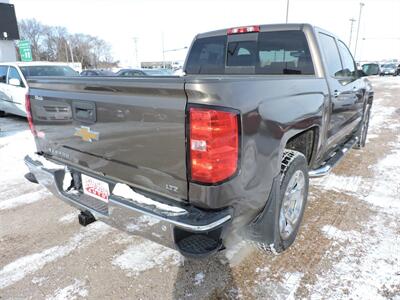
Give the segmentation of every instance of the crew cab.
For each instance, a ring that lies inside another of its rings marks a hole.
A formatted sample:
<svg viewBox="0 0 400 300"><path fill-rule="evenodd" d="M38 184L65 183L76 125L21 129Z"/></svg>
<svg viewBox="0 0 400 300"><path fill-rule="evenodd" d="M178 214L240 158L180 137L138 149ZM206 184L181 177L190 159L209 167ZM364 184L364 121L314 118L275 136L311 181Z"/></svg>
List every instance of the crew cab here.
<svg viewBox="0 0 400 300"><path fill-rule="evenodd" d="M72 68L64 64L45 62L11 62L9 63L0 63L0 117L5 115L7 113L26 117L25 101L29 88L27 78L34 76L74 76L79 75Z"/></svg>
<svg viewBox="0 0 400 300"><path fill-rule="evenodd" d="M60 199L80 210L79 221L83 226L99 219L120 229L178 250L185 256L204 257L247 239L267 251L282 252L294 242L302 220L308 194L309 178L326 175L353 147L360 148L365 145L373 93L371 85L357 68L349 49L341 39L326 31L308 24L277 24L231 28L198 34L193 41L184 66L185 75L180 77L97 78L33 78L28 81L30 87L27 107L29 124L37 145L37 152L26 156L25 162L29 169L27 179L44 185Z"/></svg>

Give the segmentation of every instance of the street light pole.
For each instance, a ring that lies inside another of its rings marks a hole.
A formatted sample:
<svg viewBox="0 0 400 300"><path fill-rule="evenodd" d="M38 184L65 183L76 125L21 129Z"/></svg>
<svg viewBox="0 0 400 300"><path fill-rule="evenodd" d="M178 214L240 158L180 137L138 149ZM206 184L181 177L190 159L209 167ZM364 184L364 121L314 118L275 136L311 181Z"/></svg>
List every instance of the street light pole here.
<svg viewBox="0 0 400 300"><path fill-rule="evenodd" d="M135 57L136 63L136 67L141 67L139 66L138 51L138 38L136 37L131 38L133 39L134 45Z"/></svg>
<svg viewBox="0 0 400 300"><path fill-rule="evenodd" d="M360 6L358 22L357 31L356 39L355 44L354 57L356 60L356 55L358 42L360 26L361 15L363 6L365 5L364 3L360 2Z"/></svg>
<svg viewBox="0 0 400 300"><path fill-rule="evenodd" d="M165 69L165 55L164 40L164 33L162 33L162 44L163 58L163 69Z"/></svg>
<svg viewBox="0 0 400 300"><path fill-rule="evenodd" d="M353 24L356 20L353 18L349 19L350 23L351 21L350 32L349 42L348 44L349 50L351 46L352 36L353 28Z"/></svg>
<svg viewBox="0 0 400 300"><path fill-rule="evenodd" d="M287 0L286 16L286 23L288 23L289 8L289 4L290 0Z"/></svg>

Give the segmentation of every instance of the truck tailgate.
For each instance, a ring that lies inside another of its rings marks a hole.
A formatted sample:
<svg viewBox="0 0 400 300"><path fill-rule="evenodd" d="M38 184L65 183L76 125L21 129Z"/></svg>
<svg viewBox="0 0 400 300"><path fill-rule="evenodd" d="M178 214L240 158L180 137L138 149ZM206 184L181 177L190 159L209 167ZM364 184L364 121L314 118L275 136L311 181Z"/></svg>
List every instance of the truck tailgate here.
<svg viewBox="0 0 400 300"><path fill-rule="evenodd" d="M65 78L61 79L47 78L34 79L29 81L33 122L38 133L37 143L39 150L55 158L88 170L93 171L142 189L149 190L178 199L187 199L186 147L185 142L185 118L186 98L183 79L170 77L160 78L144 78L132 79L104 78Z"/></svg>

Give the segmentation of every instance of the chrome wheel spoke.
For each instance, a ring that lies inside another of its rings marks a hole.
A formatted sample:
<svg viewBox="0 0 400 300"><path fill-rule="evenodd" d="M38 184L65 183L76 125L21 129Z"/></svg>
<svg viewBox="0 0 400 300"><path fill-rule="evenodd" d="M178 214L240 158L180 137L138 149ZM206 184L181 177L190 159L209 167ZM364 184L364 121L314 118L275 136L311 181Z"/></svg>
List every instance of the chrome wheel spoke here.
<svg viewBox="0 0 400 300"><path fill-rule="evenodd" d="M293 232L299 219L304 199L304 193L305 179L304 175L302 171L298 170L293 175L290 179L284 194L284 199L282 199L282 204L280 212L279 227L281 236L285 239L289 237Z"/></svg>

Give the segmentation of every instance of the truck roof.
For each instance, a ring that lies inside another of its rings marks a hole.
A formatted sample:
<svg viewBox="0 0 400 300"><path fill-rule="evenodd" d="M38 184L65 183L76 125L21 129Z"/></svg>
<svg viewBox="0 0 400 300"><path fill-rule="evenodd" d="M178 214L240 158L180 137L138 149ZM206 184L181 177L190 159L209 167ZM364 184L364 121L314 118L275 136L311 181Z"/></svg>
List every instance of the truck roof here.
<svg viewBox="0 0 400 300"><path fill-rule="evenodd" d="M267 31L289 30L299 30L303 28L304 26L313 27L312 25L305 23L283 23L281 24L266 24L258 25L256 24L244 26L236 26L230 27L233 28L244 27L253 26L255 25L260 26L260 32ZM213 36L226 35L228 30L231 29L229 28L224 28L226 29L221 29L207 32L201 33L197 35L197 38L209 37Z"/></svg>
<svg viewBox="0 0 400 300"><path fill-rule="evenodd" d="M238 28L243 27L254 26L256 25L260 27L260 32L270 31L274 31L297 30L301 30L305 28L312 30L316 29L316 30L324 32L332 36L337 37L336 35L326 30L316 26L314 26L308 23L280 23L276 24L266 24L258 25L256 24L244 26L236 26L229 28L221 29L207 32L201 33L196 36L196 38L200 38L209 37L215 36L226 35L228 30L232 28Z"/></svg>

